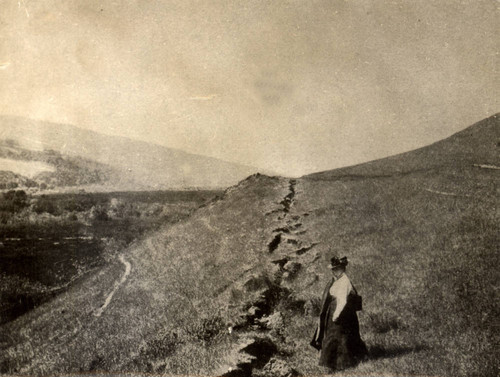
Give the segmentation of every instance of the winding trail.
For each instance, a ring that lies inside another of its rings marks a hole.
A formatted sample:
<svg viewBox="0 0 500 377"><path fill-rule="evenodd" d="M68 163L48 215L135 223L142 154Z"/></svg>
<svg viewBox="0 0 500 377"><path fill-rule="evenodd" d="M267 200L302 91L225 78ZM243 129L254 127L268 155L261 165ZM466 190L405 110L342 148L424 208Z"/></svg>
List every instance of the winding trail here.
<svg viewBox="0 0 500 377"><path fill-rule="evenodd" d="M470 195L464 194L458 194L449 192L445 192L424 188L425 191L432 193L446 196L459 197L459 196L466 197L470 197Z"/></svg>
<svg viewBox="0 0 500 377"><path fill-rule="evenodd" d="M457 194L448 192L444 192L430 189L426 188L424 188L425 191L436 194L448 196L458 196Z"/></svg>
<svg viewBox="0 0 500 377"><path fill-rule="evenodd" d="M479 168L485 169L500 170L500 167L498 166L486 164L475 164L472 166L476 167L480 167Z"/></svg>
<svg viewBox="0 0 500 377"><path fill-rule="evenodd" d="M111 301L113 296L119 288L127 279L131 271L131 264L122 256L124 255L120 255L119 258L120 262L125 265L125 272L120 280L121 281L116 282L114 287L110 294L107 297L104 303L94 314L94 316L99 317L101 316L103 312L109 304Z"/></svg>

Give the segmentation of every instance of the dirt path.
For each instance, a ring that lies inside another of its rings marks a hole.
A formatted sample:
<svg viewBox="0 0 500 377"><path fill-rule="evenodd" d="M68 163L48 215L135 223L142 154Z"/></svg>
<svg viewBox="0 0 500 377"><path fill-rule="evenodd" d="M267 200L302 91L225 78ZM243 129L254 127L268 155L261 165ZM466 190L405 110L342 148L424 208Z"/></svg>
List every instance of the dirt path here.
<svg viewBox="0 0 500 377"><path fill-rule="evenodd" d="M479 168L485 169L500 170L500 168L499 166L484 164L475 164L472 166L476 167L480 167Z"/></svg>
<svg viewBox="0 0 500 377"><path fill-rule="evenodd" d="M113 297L113 296L119 288L127 279L131 271L131 264L122 256L124 255L120 255L119 258L120 262L125 265L125 271L120 280L120 281L116 282L113 289L109 295L107 297L104 304L94 313L94 316L99 317L101 316L103 312L110 303Z"/></svg>

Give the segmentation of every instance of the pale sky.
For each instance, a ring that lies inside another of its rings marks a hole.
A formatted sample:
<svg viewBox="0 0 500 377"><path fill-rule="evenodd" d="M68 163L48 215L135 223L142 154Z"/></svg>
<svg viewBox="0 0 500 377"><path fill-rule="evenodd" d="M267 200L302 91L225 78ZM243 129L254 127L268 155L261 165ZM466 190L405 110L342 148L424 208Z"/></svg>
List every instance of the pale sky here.
<svg viewBox="0 0 500 377"><path fill-rule="evenodd" d="M0 0L0 113L71 124L103 133L125 136L294 176L358 163L417 148L448 136L500 110L499 54L500 50L500 2L495 0L469 0L375 1L371 0L287 1L130 0L116 1L78 0Z"/></svg>

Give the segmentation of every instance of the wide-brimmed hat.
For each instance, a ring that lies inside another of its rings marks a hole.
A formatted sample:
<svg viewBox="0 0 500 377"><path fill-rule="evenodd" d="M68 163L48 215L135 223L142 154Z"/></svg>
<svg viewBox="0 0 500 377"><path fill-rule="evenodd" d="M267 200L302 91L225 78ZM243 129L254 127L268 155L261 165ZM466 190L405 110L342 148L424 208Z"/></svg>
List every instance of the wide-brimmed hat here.
<svg viewBox="0 0 500 377"><path fill-rule="evenodd" d="M348 265L348 262L347 257L345 257L339 258L335 256L331 258L329 268L332 269L338 267L344 267Z"/></svg>

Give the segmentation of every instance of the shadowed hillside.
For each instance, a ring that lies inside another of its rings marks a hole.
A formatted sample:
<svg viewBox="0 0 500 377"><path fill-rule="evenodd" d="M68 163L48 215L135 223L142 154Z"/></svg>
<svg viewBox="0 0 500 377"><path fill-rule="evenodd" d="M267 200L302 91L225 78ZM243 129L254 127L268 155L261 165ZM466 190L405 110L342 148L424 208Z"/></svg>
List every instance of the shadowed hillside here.
<svg viewBox="0 0 500 377"><path fill-rule="evenodd" d="M257 168L232 163L208 157L187 153L183 151L143 142L135 141L122 137L104 135L72 126L8 116L0 116L0 139L10 139L20 143L22 147L32 150L45 150L50 149L71 157L78 157L106 165L118 172L111 177L108 184L120 190L149 189L153 190L191 187L214 188L229 187L245 177L256 172Z"/></svg>
<svg viewBox="0 0 500 377"><path fill-rule="evenodd" d="M350 261L348 273L363 298L364 310L359 315L362 336L370 350L370 359L345 373L360 375L495 376L499 366L494 350L497 342L494 324L500 313L498 302L498 243L499 121L497 115L430 147L372 163L297 179L253 175L226 191L223 196L199 209L186 221L161 229L152 237L136 243L122 253L115 263L96 273L71 290L26 315L0 328L0 364L4 373L41 374L71 372L114 371L241 376L283 376L320 374L317 352L308 345L317 317L319 297L330 276L326 266L331 254L346 255Z"/></svg>

